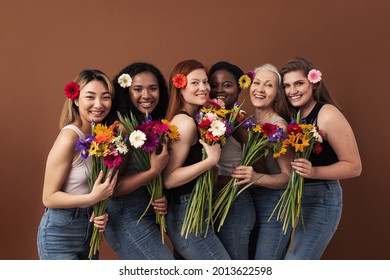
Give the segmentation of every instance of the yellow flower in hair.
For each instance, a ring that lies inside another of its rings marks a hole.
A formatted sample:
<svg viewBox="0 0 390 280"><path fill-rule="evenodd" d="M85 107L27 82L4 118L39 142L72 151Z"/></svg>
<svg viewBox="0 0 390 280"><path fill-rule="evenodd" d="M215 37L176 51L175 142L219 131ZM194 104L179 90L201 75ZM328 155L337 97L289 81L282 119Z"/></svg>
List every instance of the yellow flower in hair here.
<svg viewBox="0 0 390 280"><path fill-rule="evenodd" d="M241 76L238 82L241 89L245 89L249 87L251 84L251 80L249 76L245 74Z"/></svg>

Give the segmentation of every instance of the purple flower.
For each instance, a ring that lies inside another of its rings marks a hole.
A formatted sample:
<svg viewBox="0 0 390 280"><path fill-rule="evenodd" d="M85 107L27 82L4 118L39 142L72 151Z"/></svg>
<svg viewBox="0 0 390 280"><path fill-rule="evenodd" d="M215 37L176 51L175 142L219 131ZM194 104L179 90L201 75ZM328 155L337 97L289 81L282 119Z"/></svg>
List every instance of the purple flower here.
<svg viewBox="0 0 390 280"><path fill-rule="evenodd" d="M155 151L159 143L159 139L156 134L149 132L144 132L146 136L146 140L142 147L142 149L146 151L147 152L151 152Z"/></svg>
<svg viewBox="0 0 390 280"><path fill-rule="evenodd" d="M86 159L89 155L88 151L92 141L94 140L94 138L91 134L84 139L80 138L76 141L75 149L78 153L79 151L82 158Z"/></svg>
<svg viewBox="0 0 390 280"><path fill-rule="evenodd" d="M255 72L253 70L249 70L247 73L247 75L251 80L252 82L255 76Z"/></svg>
<svg viewBox="0 0 390 280"><path fill-rule="evenodd" d="M284 134L283 133L283 129L281 127L277 127L275 132L269 135L269 138L271 142L275 142L282 141L286 138Z"/></svg>
<svg viewBox="0 0 390 280"><path fill-rule="evenodd" d="M248 119L250 120L244 122L243 126L247 129L249 129L247 128L251 129L256 126L254 120L253 116L252 118Z"/></svg>

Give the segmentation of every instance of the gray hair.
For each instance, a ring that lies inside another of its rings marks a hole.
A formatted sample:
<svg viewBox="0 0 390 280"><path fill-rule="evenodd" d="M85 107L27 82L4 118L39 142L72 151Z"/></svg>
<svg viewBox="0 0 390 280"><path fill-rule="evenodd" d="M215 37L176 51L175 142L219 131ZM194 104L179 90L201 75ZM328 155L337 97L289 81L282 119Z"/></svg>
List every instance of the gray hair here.
<svg viewBox="0 0 390 280"><path fill-rule="evenodd" d="M272 72L276 75L278 80L278 84L281 84L282 78L281 80L281 76L277 69L274 65L267 63L266 63L254 69L254 73L256 74L257 72L265 70L268 71Z"/></svg>

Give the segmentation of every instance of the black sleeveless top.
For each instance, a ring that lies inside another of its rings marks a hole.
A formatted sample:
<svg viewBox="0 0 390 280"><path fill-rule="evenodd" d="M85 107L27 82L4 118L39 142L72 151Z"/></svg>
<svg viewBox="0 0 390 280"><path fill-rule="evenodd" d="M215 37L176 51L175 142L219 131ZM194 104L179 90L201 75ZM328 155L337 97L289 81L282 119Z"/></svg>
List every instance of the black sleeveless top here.
<svg viewBox="0 0 390 280"><path fill-rule="evenodd" d="M183 165L184 166L189 166L198 162L202 161L202 151L203 147L198 141L193 145L191 146L187 157ZM185 184L168 190L167 191L168 196L172 197L179 196L191 193L196 183L198 177L196 177L196 178ZM181 114L185 114L191 117L192 118L187 112L182 111L178 113ZM194 120L196 127L198 126L194 118ZM199 133L197 130L198 138L200 138Z"/></svg>
<svg viewBox="0 0 390 280"><path fill-rule="evenodd" d="M323 142L321 144L322 147L322 151L318 154L311 153L311 154L308 160L312 163L312 166L325 166L330 165L337 162L338 158L332 147L330 146L329 142L324 139L323 138ZM319 111L323 107L324 103L319 103L317 102L315 106L312 110L307 117L303 118L302 120L309 124L310 123L312 124L317 121ZM327 180L319 179L313 179L305 178L305 183L318 182L322 181L326 181ZM320 127L317 128L321 131Z"/></svg>

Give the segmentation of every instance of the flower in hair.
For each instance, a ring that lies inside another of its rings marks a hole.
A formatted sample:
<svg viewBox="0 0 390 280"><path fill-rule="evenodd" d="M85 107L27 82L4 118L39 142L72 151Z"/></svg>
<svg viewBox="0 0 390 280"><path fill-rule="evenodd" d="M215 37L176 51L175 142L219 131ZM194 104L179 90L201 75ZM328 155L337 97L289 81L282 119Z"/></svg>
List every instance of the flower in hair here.
<svg viewBox="0 0 390 280"><path fill-rule="evenodd" d="M311 70L310 70L307 77L310 82L314 84L320 82L322 78L322 74L319 70L313 69Z"/></svg>
<svg viewBox="0 0 390 280"><path fill-rule="evenodd" d="M253 81L253 80L255 76L255 72L253 70L249 70L246 75Z"/></svg>
<svg viewBox="0 0 390 280"><path fill-rule="evenodd" d="M246 74L245 74L241 76L238 82L241 89L245 89L249 87L251 84L251 78Z"/></svg>
<svg viewBox="0 0 390 280"><path fill-rule="evenodd" d="M132 79L130 75L128 74L122 74L118 79L118 81L119 85L123 88L127 88L131 86L132 82Z"/></svg>
<svg viewBox="0 0 390 280"><path fill-rule="evenodd" d="M74 82L69 82L69 83L65 85L64 90L65 94L69 99L73 100L79 96L80 92L80 88L79 84L78 84Z"/></svg>
<svg viewBox="0 0 390 280"><path fill-rule="evenodd" d="M185 88L187 84L187 81L186 76L185 76L182 74L176 74L172 79L173 84L175 87L180 89L181 88Z"/></svg>

